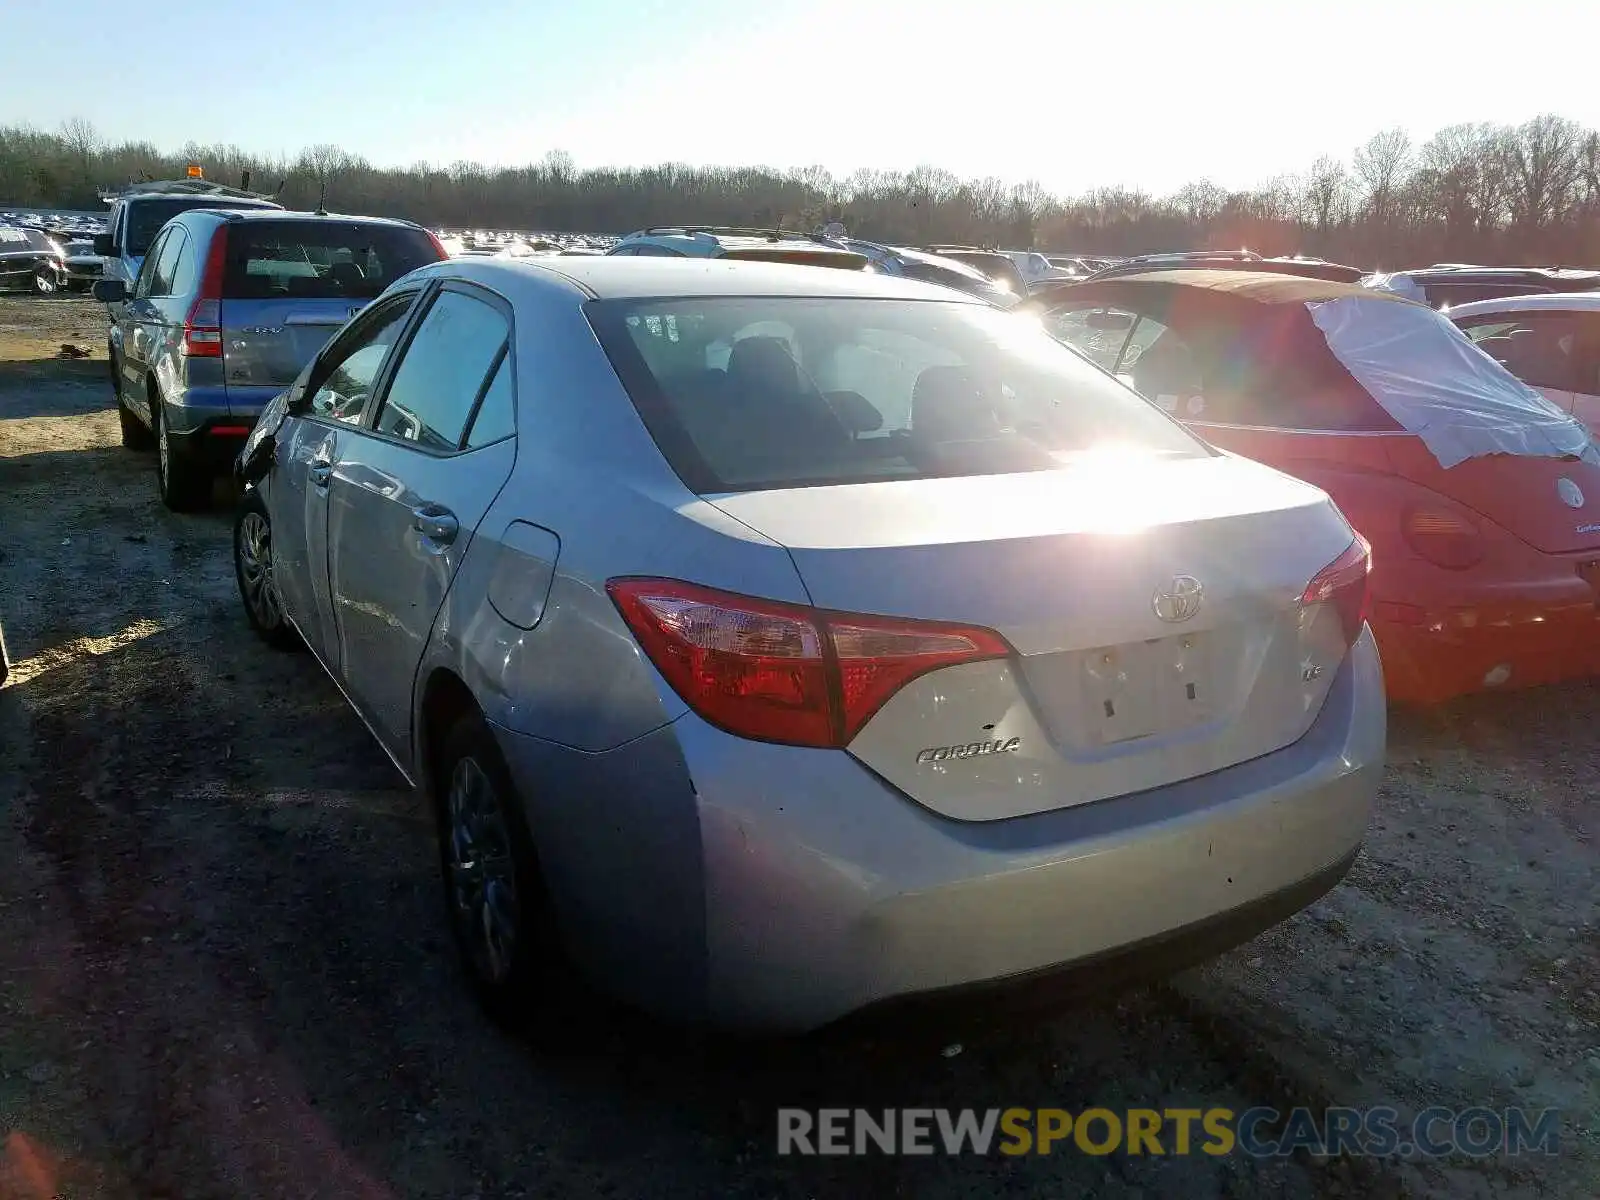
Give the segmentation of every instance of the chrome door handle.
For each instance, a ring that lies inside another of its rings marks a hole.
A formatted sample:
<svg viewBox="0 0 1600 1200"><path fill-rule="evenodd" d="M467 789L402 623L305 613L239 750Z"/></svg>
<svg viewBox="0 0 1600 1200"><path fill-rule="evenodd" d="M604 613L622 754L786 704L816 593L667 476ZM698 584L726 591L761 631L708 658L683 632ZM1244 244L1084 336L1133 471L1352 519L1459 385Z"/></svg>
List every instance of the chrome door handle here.
<svg viewBox="0 0 1600 1200"><path fill-rule="evenodd" d="M459 522L453 513L437 505L425 504L413 509L413 528L434 543L448 545L454 541L459 531Z"/></svg>
<svg viewBox="0 0 1600 1200"><path fill-rule="evenodd" d="M326 487L331 479L332 471L332 464L328 459L316 458L309 463L308 473L313 484L319 487Z"/></svg>

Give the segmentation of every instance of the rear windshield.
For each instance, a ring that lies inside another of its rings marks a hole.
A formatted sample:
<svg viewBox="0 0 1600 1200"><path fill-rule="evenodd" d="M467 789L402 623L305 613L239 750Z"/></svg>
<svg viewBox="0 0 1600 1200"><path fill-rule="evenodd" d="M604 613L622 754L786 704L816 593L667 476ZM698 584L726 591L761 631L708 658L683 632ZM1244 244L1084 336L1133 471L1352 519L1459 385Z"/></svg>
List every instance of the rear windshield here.
<svg viewBox="0 0 1600 1200"><path fill-rule="evenodd" d="M674 300L592 302L588 307L591 322L644 422L677 474L701 494L797 486L1049 470L1066 464L1074 454L1113 447L1164 455L1203 456L1205 447L1145 400L1048 336L1037 323L969 302L791 297L696 297Z"/></svg>
<svg viewBox="0 0 1600 1200"><path fill-rule="evenodd" d="M425 231L404 226L348 221L243 221L229 227L227 261L222 294L228 299L317 298L344 299L370 299L380 294L389 284L418 267L439 260L439 254Z"/></svg>
<svg viewBox="0 0 1600 1200"><path fill-rule="evenodd" d="M234 204L225 199L194 197L140 199L127 202L127 223L123 241L123 252L138 257L145 255L156 235L169 220L180 213L197 209L234 209L260 206Z"/></svg>

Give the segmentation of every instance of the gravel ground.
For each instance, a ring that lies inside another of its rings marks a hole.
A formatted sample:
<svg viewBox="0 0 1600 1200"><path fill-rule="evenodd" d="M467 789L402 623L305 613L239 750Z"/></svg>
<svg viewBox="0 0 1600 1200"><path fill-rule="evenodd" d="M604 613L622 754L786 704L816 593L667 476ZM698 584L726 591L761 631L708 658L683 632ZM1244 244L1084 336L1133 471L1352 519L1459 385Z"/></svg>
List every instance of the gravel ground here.
<svg viewBox="0 0 1600 1200"><path fill-rule="evenodd" d="M934 1016L894 1029L763 1046L730 1045L604 1011L580 1014L538 1042L508 1039L481 1019L458 981L437 899L429 823L311 658L270 653L248 633L233 589L227 512L180 518L159 508L150 457L120 449L107 379L101 311L91 301L0 299L0 609L16 671L0 697L0 1053L0 1200L52 1197L767 1197L866 1196L1453 1197L1600 1195L1600 873L1596 869L1597 689L1583 686L1488 699L1391 721L1392 759L1366 852L1345 883L1306 912L1207 968L1091 1008L953 1026ZM777 1106L1273 1107L1375 1104L1562 1108L1560 1156L1474 1160L1152 1157L780 1159L773 1153ZM63 341L92 350L84 363L55 358Z"/></svg>

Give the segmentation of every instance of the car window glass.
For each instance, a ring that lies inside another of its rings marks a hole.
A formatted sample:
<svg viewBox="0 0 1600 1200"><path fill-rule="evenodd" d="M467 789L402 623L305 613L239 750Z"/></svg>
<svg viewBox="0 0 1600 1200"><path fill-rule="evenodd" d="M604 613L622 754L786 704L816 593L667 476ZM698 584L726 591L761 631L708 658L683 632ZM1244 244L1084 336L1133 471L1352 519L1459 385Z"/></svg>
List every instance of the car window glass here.
<svg viewBox="0 0 1600 1200"><path fill-rule="evenodd" d="M1058 309L1044 315L1041 322L1051 335L1071 346L1104 370L1113 371L1129 335L1137 321L1136 315L1128 311L1111 307Z"/></svg>
<svg viewBox="0 0 1600 1200"><path fill-rule="evenodd" d="M1583 390L1578 379L1578 326L1572 315L1561 313L1528 313L1524 314L1505 314L1464 326L1463 331L1485 352L1530 386L1564 391Z"/></svg>
<svg viewBox="0 0 1600 1200"><path fill-rule="evenodd" d="M230 230L222 290L224 299L372 299L403 275L440 257L424 229L403 225L349 220L296 218L291 220L256 220L236 223Z"/></svg>
<svg viewBox="0 0 1600 1200"><path fill-rule="evenodd" d="M989 306L957 301L776 297L700 297L679 300L597 301L587 306L591 321L648 430L688 486L703 493L817 484L1050 470L1082 454L1112 449L1137 455L1204 455L1204 445L1037 327ZM708 366L707 351L722 342L731 347L724 366Z"/></svg>
<svg viewBox="0 0 1600 1200"><path fill-rule="evenodd" d="M679 257L684 256L680 251L651 243L643 243L634 248L633 253L638 256Z"/></svg>
<svg viewBox="0 0 1600 1200"><path fill-rule="evenodd" d="M1183 417L1199 418L1207 415L1206 389L1199 357L1186 339L1165 325L1149 317L1141 317L1128 337L1116 367L1117 376L1166 411Z"/></svg>
<svg viewBox="0 0 1600 1200"><path fill-rule="evenodd" d="M461 292L448 290L438 294L401 357L375 420L378 431L440 452L459 448L469 419L487 377L510 333L506 317L494 305Z"/></svg>
<svg viewBox="0 0 1600 1200"><path fill-rule="evenodd" d="M514 415L511 356L504 354L478 406L466 443L468 448L484 446L511 436L514 432Z"/></svg>
<svg viewBox="0 0 1600 1200"><path fill-rule="evenodd" d="M148 297L158 263L160 254L166 243L167 238L161 237L150 248L152 252L146 255L142 262L131 293L136 298Z"/></svg>
<svg viewBox="0 0 1600 1200"><path fill-rule="evenodd" d="M161 297L172 295L180 257L188 240L186 231L179 226L170 231L162 246L150 285L149 297Z"/></svg>
<svg viewBox="0 0 1600 1200"><path fill-rule="evenodd" d="M373 323L364 327L348 344L339 348L329 370L319 365L318 374L324 378L309 401L309 413L320 418L351 424L359 424L362 412L386 357L398 337L408 310L408 303L397 303L374 316Z"/></svg>

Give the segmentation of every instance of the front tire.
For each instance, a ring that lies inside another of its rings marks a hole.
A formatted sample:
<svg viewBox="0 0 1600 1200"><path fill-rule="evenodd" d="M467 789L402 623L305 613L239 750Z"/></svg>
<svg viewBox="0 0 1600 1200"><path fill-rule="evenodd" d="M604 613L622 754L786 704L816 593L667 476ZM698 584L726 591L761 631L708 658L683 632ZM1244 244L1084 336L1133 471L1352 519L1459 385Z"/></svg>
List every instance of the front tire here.
<svg viewBox="0 0 1600 1200"><path fill-rule="evenodd" d="M209 471L180 450L171 436L161 401L153 396L151 406L154 418L157 455L157 482L160 498L168 509L175 512L193 512L209 507L213 481Z"/></svg>
<svg viewBox="0 0 1600 1200"><path fill-rule="evenodd" d="M526 1030L535 1017L554 1008L566 995L571 978L562 954L522 807L499 747L481 715L471 712L457 719L443 739L432 782L447 913L460 960L482 1009L502 1027Z"/></svg>
<svg viewBox="0 0 1600 1200"><path fill-rule="evenodd" d="M270 517L258 491L252 488L244 495L235 518L233 534L234 565L239 592L251 627L262 640L274 648L286 650L299 648L302 644L296 630L284 614L274 575L275 567Z"/></svg>

